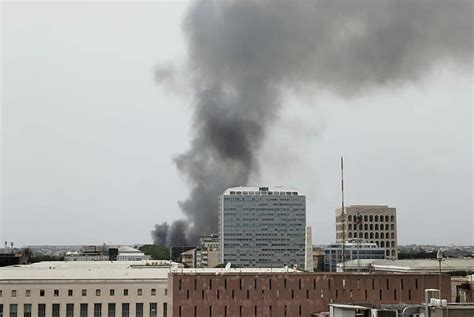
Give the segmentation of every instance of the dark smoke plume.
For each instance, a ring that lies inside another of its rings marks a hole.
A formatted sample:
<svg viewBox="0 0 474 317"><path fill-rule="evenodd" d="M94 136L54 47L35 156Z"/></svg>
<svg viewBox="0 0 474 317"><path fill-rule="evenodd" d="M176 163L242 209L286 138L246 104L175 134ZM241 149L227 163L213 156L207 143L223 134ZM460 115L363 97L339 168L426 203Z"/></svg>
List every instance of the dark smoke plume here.
<svg viewBox="0 0 474 317"><path fill-rule="evenodd" d="M471 0L288 0L195 1L184 20L184 30L188 46L189 66L187 77L192 78L195 108L191 149L175 158L176 167L187 179L191 192L187 200L178 203L186 218L166 231L166 244L176 245L182 242L195 242L198 235L217 232L217 198L226 188L246 184L251 174L258 172L256 153L263 141L266 129L273 122L281 107L280 96L282 91L301 86L316 86L320 89L326 89L345 97L350 97L383 87L395 87L421 78L436 66L443 64L458 64L472 72L473 25ZM153 233L156 241L163 241L163 226Z"/></svg>

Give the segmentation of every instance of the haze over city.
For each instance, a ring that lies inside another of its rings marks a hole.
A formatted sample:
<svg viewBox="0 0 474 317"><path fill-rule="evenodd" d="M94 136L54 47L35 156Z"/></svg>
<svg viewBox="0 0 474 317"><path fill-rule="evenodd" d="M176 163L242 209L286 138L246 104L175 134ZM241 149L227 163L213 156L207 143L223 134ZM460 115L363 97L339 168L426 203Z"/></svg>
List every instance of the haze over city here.
<svg viewBox="0 0 474 317"><path fill-rule="evenodd" d="M181 155L194 148L199 129L195 93L189 79L196 80L189 57L196 49L192 36L201 11L191 2L157 2L131 3L2 3L2 194L0 240L15 241L16 245L151 242L154 225L186 218L177 202L188 199L193 179L186 167L178 169ZM335 86L328 65L327 81L312 80L303 70L295 73L307 79L295 83L287 69L281 69L279 90L267 89L278 106L262 109L271 113L261 134L256 134L258 146L252 146L252 166L244 185L284 185L297 187L306 197L306 223L312 227L314 244L326 244L334 241L335 209L340 206L340 155L345 157L346 204L381 204L397 207L398 243L474 244L472 169L473 97L472 47L466 50L433 45L441 54L415 59L427 63L408 76L398 76L382 85L369 83L351 84L350 78ZM347 85L357 89L341 93ZM441 43L456 46L456 42Z"/></svg>

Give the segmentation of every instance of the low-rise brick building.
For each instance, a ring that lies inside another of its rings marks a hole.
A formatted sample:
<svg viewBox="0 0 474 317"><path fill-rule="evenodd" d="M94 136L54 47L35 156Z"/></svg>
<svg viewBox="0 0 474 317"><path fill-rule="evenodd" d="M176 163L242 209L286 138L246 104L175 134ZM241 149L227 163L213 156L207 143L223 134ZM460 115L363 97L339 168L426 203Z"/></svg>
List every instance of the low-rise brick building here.
<svg viewBox="0 0 474 317"><path fill-rule="evenodd" d="M248 317L252 316L293 317L303 316L307 317L314 312L328 311L328 304L336 303L380 306L384 304L421 304L424 300L424 290L430 288L439 288L439 276L435 274L399 274L379 273L375 274L363 273L313 273L293 272L289 273L275 272L240 272L233 270L225 273L195 272L171 272L168 281L169 285L171 310L174 317L211 317L215 316L224 317ZM450 275L441 275L442 291L442 298L451 299Z"/></svg>

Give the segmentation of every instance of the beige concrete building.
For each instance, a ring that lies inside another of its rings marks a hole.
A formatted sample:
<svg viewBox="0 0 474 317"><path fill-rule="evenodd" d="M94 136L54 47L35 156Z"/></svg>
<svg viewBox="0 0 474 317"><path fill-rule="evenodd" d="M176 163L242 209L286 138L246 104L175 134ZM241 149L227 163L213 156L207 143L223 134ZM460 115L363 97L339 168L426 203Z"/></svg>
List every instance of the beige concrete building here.
<svg viewBox="0 0 474 317"><path fill-rule="evenodd" d="M214 234L216 235L204 236L200 238L200 247L197 252L197 267L204 268L212 268L220 264L219 259L219 242L218 235Z"/></svg>
<svg viewBox="0 0 474 317"><path fill-rule="evenodd" d="M181 261L185 266L190 268L194 268L196 264L196 249L191 249L181 253Z"/></svg>
<svg viewBox="0 0 474 317"><path fill-rule="evenodd" d="M42 317L51 316L55 317L122 316L141 316L160 317L171 316L168 310L168 274L170 270L168 261L126 262L42 262L30 265L5 267L0 269L0 316L9 316Z"/></svg>
<svg viewBox="0 0 474 317"><path fill-rule="evenodd" d="M397 224L396 208L391 207L384 205L352 205L345 208L346 217L345 226L345 241L349 241L371 242L376 243L379 247L385 248L385 252L386 259L398 259ZM342 208L336 209L336 237L337 243L342 243L343 239Z"/></svg>
<svg viewBox="0 0 474 317"><path fill-rule="evenodd" d="M181 254L182 263L191 268L213 268L219 264L219 243L217 235L213 235L209 236L201 236L200 241L199 247L186 251Z"/></svg>

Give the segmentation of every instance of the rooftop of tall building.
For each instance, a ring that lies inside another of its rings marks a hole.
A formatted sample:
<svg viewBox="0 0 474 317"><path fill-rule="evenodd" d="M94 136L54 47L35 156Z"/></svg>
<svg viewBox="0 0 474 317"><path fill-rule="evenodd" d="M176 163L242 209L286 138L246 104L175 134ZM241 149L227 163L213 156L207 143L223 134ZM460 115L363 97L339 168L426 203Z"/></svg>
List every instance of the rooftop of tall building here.
<svg viewBox="0 0 474 317"><path fill-rule="evenodd" d="M303 195L300 190L293 187L277 186L259 186L261 187L253 186L241 186L239 187L235 187L229 188L224 191L223 195L255 195L255 194L259 195L263 194L264 195Z"/></svg>

